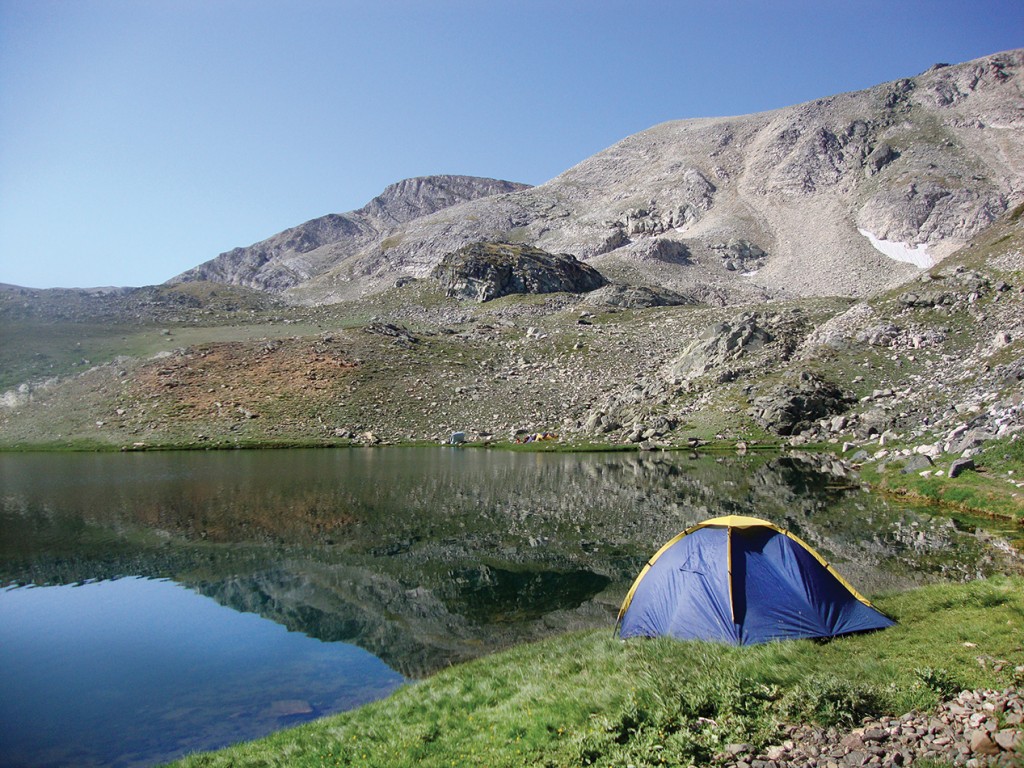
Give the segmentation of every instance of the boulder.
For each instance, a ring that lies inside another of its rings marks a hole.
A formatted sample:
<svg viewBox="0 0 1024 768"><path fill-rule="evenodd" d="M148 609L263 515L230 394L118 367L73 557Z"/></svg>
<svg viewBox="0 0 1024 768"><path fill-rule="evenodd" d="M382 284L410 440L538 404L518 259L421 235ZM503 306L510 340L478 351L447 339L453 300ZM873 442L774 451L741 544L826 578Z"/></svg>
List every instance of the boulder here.
<svg viewBox="0 0 1024 768"><path fill-rule="evenodd" d="M834 433L842 432L847 427L848 421L846 415L840 415L832 418L829 423L829 430Z"/></svg>
<svg viewBox="0 0 1024 768"><path fill-rule="evenodd" d="M948 452L959 454L978 447L988 440L994 439L995 435L987 430L980 428L974 428L966 431L948 445Z"/></svg>
<svg viewBox="0 0 1024 768"><path fill-rule="evenodd" d="M512 294L534 294L560 292L585 293L607 284L605 278L596 270L569 254L553 254L532 246L506 243L478 242L463 247L446 255L432 272L432 277L438 279L449 297L472 299L482 302Z"/></svg>
<svg viewBox="0 0 1024 768"><path fill-rule="evenodd" d="M930 469L933 465L932 461L927 455L921 454L917 454L907 459L901 472L903 474L910 474Z"/></svg>
<svg viewBox="0 0 1024 768"><path fill-rule="evenodd" d="M884 410L877 408L873 408L860 414L857 422L857 426L855 431L858 437L862 439L867 439L881 434L888 429L892 421L891 416Z"/></svg>
<svg viewBox="0 0 1024 768"><path fill-rule="evenodd" d="M953 461L949 468L948 475L951 478L955 478L967 470L975 470L975 464L973 459L967 458L963 458Z"/></svg>
<svg viewBox="0 0 1024 768"><path fill-rule="evenodd" d="M814 426L815 421L841 413L847 409L854 400L838 386L810 372L804 371L794 381L778 385L769 394L755 399L749 413L762 427L781 436L795 435Z"/></svg>
<svg viewBox="0 0 1024 768"><path fill-rule="evenodd" d="M698 304L697 299L666 289L618 284L609 284L586 294L584 301L588 304L597 305L613 306L627 308L645 308L659 306L673 306Z"/></svg>
<svg viewBox="0 0 1024 768"><path fill-rule="evenodd" d="M1010 332L1003 330L996 333L992 341L992 349L998 349L1007 346L1014 340Z"/></svg>
<svg viewBox="0 0 1024 768"><path fill-rule="evenodd" d="M585 431L591 433L603 434L611 432L621 428L620 422L612 415L608 414L603 411L593 411L586 420L584 427Z"/></svg>
<svg viewBox="0 0 1024 768"><path fill-rule="evenodd" d="M734 361L772 341L774 337L769 331L760 326L755 315L746 313L707 329L701 338L689 345L671 366L671 376L677 379L695 378L728 362Z"/></svg>
<svg viewBox="0 0 1024 768"><path fill-rule="evenodd" d="M864 160L865 172L869 177L877 173L884 167L899 157L899 152L895 150L887 143L883 142L878 144Z"/></svg>

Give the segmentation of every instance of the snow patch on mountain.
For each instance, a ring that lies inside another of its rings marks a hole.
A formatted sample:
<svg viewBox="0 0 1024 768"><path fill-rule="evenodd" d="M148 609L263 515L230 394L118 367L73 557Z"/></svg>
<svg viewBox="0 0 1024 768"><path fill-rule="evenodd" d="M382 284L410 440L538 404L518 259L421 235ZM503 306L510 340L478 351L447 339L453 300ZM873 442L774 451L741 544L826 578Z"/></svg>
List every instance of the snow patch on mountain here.
<svg viewBox="0 0 1024 768"><path fill-rule="evenodd" d="M890 241L878 238L868 231L863 229L858 229L859 233L868 239L873 247L886 256L894 260L912 264L923 269L929 268L936 263L932 256L928 253L926 245L912 246L908 244L895 241Z"/></svg>

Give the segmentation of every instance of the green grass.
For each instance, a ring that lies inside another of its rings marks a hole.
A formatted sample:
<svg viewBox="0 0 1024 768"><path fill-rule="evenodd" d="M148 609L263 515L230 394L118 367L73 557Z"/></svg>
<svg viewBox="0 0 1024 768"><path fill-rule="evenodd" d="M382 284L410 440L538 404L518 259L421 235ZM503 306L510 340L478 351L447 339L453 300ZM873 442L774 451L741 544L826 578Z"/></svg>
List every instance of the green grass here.
<svg viewBox="0 0 1024 768"><path fill-rule="evenodd" d="M630 444L620 444L595 441L578 441L564 442L560 439L547 441L536 441L528 443L518 443L505 441L493 443L490 447L495 447L514 452L547 453L589 453L602 452L606 453L621 452L637 452L637 446Z"/></svg>
<svg viewBox="0 0 1024 768"><path fill-rule="evenodd" d="M742 648L665 640L619 642L609 630L569 634L458 666L401 690L380 702L219 752L193 756L180 762L180 766L457 766L684 765L704 762L729 742L748 742L761 747L780 737L781 723L810 721L849 727L864 717L926 709L963 688L1016 685L1013 661L996 673L991 659L1021 659L1024 622L1024 580L1004 577L962 585L933 586L881 599L876 603L901 623L886 631L823 642L795 641Z"/></svg>
<svg viewBox="0 0 1024 768"><path fill-rule="evenodd" d="M1024 479L1024 441L991 440L974 459L978 471L966 471L955 478L940 476L921 477L918 473L902 474L903 461L892 462L880 473L875 465L866 465L860 470L863 479L883 492L918 498L980 516L1016 522L1024 526L1024 492L1008 481ZM934 468L947 470L954 457L949 456Z"/></svg>

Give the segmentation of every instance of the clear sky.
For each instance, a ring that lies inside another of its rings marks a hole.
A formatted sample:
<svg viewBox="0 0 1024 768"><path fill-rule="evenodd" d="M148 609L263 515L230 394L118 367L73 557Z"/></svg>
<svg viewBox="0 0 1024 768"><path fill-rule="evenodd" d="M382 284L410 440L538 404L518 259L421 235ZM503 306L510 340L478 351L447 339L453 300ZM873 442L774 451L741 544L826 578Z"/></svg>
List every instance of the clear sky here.
<svg viewBox="0 0 1024 768"><path fill-rule="evenodd" d="M624 137L666 120L764 111L920 73L936 62L955 63L1024 45L1024 0L468 0L0 0L0 281L38 288L157 284L232 247L247 245L319 215L357 209L398 179L437 173L468 174L539 184Z"/></svg>

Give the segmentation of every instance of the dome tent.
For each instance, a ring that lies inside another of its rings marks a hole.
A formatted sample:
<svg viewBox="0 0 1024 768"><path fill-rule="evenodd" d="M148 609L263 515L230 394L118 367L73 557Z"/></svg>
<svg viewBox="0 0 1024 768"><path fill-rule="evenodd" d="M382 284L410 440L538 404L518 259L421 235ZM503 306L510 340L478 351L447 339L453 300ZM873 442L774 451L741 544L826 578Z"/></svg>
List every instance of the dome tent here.
<svg viewBox="0 0 1024 768"><path fill-rule="evenodd" d="M822 638L889 627L896 623L877 610L808 545L794 535L763 519L741 516L713 518L687 529L663 546L643 568L623 602L618 618L621 638L669 635L678 639L718 641L741 645L796 638Z"/></svg>

